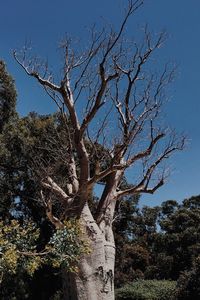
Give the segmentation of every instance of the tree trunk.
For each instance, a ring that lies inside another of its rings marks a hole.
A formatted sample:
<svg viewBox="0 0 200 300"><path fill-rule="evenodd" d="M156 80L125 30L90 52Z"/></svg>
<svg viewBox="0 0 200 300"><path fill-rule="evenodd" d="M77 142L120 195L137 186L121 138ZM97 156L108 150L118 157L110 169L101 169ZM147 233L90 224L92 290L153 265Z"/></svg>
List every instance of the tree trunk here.
<svg viewBox="0 0 200 300"><path fill-rule="evenodd" d="M115 251L115 247L114 240L110 241L106 241L104 234L103 235L93 218L87 205L85 205L81 217L85 231L86 238L88 239L90 249L90 253L82 256L78 265L79 271L77 274L69 274L68 276L64 275L64 300L114 300L114 271Z"/></svg>

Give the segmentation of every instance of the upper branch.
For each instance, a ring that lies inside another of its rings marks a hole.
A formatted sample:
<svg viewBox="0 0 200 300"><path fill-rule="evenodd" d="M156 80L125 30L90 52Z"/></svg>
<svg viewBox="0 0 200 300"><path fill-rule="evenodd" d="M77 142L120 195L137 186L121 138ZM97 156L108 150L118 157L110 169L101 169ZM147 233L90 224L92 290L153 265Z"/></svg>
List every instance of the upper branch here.
<svg viewBox="0 0 200 300"><path fill-rule="evenodd" d="M152 139L148 148L145 150L138 153L129 159L128 158L127 165L131 166L129 165L131 165L136 161L150 155L152 152L155 146L159 141L161 139L166 135L163 133L161 133L159 134L154 138L152 136Z"/></svg>
<svg viewBox="0 0 200 300"><path fill-rule="evenodd" d="M61 87L51 82L50 80L42 78L37 71L33 69L34 70L29 70L29 69L28 65L27 67L24 61L20 61L20 58L19 60L16 50L15 52L14 50L13 55L18 64L23 68L27 75L31 76L37 79L40 84L44 87L47 87L57 92L60 92Z"/></svg>
<svg viewBox="0 0 200 300"><path fill-rule="evenodd" d="M83 134L86 129L88 125L92 120L98 111L105 102L103 101L103 97L105 93L107 86L109 82L115 79L119 76L119 72L115 71L113 74L107 75L106 74L105 66L108 58L110 54L117 44L124 30L126 24L129 18L143 3L143 1L139 0L135 0L137 1L129 1L129 5L128 10L125 16L117 34L113 37L110 33L110 37L107 43L106 50L104 54L101 62L99 65L99 71L100 79L101 81L99 90L98 90L94 104L92 108L85 117L81 126L81 135L84 135Z"/></svg>
<svg viewBox="0 0 200 300"><path fill-rule="evenodd" d="M137 193L153 193L160 187L165 183L165 172L162 172L161 177L158 176L157 181L152 187L149 187L149 186L151 182L152 176L157 168L163 161L171 156L172 153L178 150L182 150L185 144L185 137L177 141L175 136L172 136L171 140L169 142L165 147L162 153L155 159L153 163L150 163L142 177L141 181L134 186L134 187L120 191L117 193L117 197L134 194Z"/></svg>
<svg viewBox="0 0 200 300"><path fill-rule="evenodd" d="M108 43L106 52L105 53L103 59L101 63L102 67L104 65L107 58L107 57L112 50L115 46L119 40L124 30L126 24L129 18L143 3L143 1L139 0L134 1L130 0L129 2L129 6L126 14L118 32L113 40L111 38L110 41Z"/></svg>

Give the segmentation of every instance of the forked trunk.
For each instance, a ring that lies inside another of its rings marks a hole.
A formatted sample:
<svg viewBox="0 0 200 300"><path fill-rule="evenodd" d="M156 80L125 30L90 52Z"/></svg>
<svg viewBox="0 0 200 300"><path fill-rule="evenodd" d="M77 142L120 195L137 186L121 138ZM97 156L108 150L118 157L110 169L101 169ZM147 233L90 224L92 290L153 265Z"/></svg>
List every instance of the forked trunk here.
<svg viewBox="0 0 200 300"><path fill-rule="evenodd" d="M90 253L82 256L78 265L79 269L78 274L70 274L69 276L65 276L64 281L65 291L64 300L114 300L114 270L115 252L115 248L114 241L107 241L97 225L94 220L89 210L88 206L85 206L82 216L82 220L86 231L86 236L88 239L90 249Z"/></svg>

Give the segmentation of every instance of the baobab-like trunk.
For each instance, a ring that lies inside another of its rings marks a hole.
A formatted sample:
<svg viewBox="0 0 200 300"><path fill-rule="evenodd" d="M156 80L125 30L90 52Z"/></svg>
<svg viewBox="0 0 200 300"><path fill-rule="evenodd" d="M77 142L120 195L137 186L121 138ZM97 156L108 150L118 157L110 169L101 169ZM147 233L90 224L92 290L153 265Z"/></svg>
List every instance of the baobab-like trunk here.
<svg viewBox="0 0 200 300"><path fill-rule="evenodd" d="M63 215L69 211L68 219L72 211L75 217L80 218L85 237L88 241L91 253L82 256L78 264L79 272L70 277L70 283L64 275L66 290L64 299L79 300L114 300L114 270L115 246L112 229L116 201L126 196L144 193L153 193L164 184L166 173L164 169L160 172L162 168L162 162L177 150L182 150L185 143L185 138L178 139L175 133L160 127L159 115L166 86L173 79L174 70L169 71L167 65L158 78L144 69L149 66L147 62L164 41L166 36L163 31L154 41L146 27L144 31L144 41L141 45L134 43L130 48L130 43L123 35L128 20L143 3L143 0L129 0L126 13L116 33L102 30L99 34L92 30L92 39L88 48L78 55L77 50L73 51L69 40L63 45L64 53L63 75L62 80L58 83L53 82L53 77L45 66L41 65L41 73L37 63L26 55L26 48L20 53L14 52L15 59L28 75L35 78L57 105L63 119L59 126L50 151L55 147L55 155L54 160L58 162L47 167L46 158L41 157L41 163L37 164L36 174L40 173L38 167L41 167L40 181L42 186L41 199L44 204L47 216L51 223L58 229L63 227ZM94 219L86 202L95 185L102 182L106 183L96 210ZM130 187L123 187L123 177L127 169L134 166L138 177ZM64 209L59 217L53 215L54 208L52 199L58 200ZM59 185L58 170L63 170L63 161L67 171ZM106 125L114 128L106 144ZM84 112L83 118L79 115L78 100ZM99 117L104 115L101 109L103 105L106 113L101 122ZM64 178L68 178L66 186L62 189ZM65 135L59 128L63 126L67 130ZM83 98L88 98L83 108ZM57 138L60 134L61 139L57 145ZM94 167L94 161L97 157L97 161Z"/></svg>
<svg viewBox="0 0 200 300"><path fill-rule="evenodd" d="M86 237L88 240L90 249L90 253L82 256L78 265L79 269L78 274L71 274L67 279L67 275L64 279L68 283L64 282L65 287L65 291L64 300L114 300L114 271L115 251L115 247L114 240L110 241L107 241L94 220L87 205L85 205L81 217L81 221L84 228Z"/></svg>

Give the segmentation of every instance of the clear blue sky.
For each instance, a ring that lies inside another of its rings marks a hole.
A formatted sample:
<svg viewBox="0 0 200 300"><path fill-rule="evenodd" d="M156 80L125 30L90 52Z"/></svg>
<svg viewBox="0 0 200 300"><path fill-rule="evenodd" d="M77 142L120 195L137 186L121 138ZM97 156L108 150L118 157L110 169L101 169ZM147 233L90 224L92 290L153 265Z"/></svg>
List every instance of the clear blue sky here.
<svg viewBox="0 0 200 300"><path fill-rule="evenodd" d="M171 100L166 111L167 121L180 132L186 132L190 140L187 149L183 152L178 154L170 161L173 171L168 183L158 191L155 195L142 197L142 203L154 205L168 199L175 199L180 201L189 196L200 194L200 75L200 0L146 0L144 5L129 23L129 33L134 35L139 26L147 23L153 31L158 32L164 28L169 34L169 38L159 57L162 62L175 61L179 66L177 77L170 91L169 95ZM26 40L31 40L34 47L34 52L44 58L48 58L49 62L52 67L60 64L60 57L57 48L59 41L66 33L76 37L87 37L87 28L95 22L100 23L107 22L117 25L122 15L122 8L127 0L103 0L99 1L91 0L59 0L55 1L23 0L16 1L8 0L1 3L0 33L0 57L6 61L8 69L15 79L18 93L18 110L20 114L24 115L33 110L43 114L54 111L55 107L49 101L43 92L34 81L26 76L12 58L11 51L16 48L22 48Z"/></svg>

